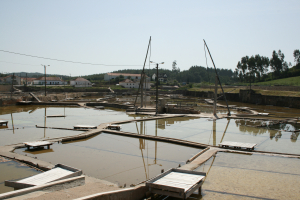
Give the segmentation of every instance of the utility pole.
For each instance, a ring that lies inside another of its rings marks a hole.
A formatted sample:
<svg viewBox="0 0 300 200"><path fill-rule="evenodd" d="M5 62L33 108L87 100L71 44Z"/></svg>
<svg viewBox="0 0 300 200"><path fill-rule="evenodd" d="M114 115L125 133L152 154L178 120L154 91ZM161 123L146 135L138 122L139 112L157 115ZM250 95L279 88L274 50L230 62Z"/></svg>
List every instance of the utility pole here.
<svg viewBox="0 0 300 200"><path fill-rule="evenodd" d="M11 100L12 98L13 89L13 85L14 77L15 77L14 74L14 72L11 78L12 82L11 93Z"/></svg>
<svg viewBox="0 0 300 200"><path fill-rule="evenodd" d="M156 65L157 74L155 75L157 75L156 78L157 78L156 81L156 116L158 113L158 68L159 64L164 64L164 62L158 63L156 63L152 61L149 62L151 63L155 63Z"/></svg>
<svg viewBox="0 0 300 200"><path fill-rule="evenodd" d="M44 72L45 86L45 96L47 96L46 91L46 67L51 65L46 65L48 66L45 65L41 65L44 66Z"/></svg>

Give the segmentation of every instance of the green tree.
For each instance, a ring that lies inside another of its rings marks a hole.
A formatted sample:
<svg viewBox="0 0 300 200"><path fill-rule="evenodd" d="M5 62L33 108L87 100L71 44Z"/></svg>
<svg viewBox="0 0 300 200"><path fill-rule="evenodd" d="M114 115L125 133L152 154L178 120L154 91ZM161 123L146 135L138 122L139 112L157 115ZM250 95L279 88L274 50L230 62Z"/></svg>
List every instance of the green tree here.
<svg viewBox="0 0 300 200"><path fill-rule="evenodd" d="M295 63L296 63L296 65L300 63L300 53L299 49L295 49L297 50L294 50L293 54Z"/></svg>
<svg viewBox="0 0 300 200"><path fill-rule="evenodd" d="M279 77L281 72L287 70L288 66L287 67L287 62L284 61L284 57L285 57L283 53L282 54L281 50L278 50L278 53L274 50L272 54L272 58L270 60L270 65L272 70L273 70L275 77Z"/></svg>

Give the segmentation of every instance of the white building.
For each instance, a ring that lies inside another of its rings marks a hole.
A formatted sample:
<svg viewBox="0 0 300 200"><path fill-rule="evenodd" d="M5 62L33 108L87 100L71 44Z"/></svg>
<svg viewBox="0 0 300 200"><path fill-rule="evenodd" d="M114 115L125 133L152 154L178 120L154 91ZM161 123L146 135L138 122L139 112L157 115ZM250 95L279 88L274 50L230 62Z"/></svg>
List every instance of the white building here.
<svg viewBox="0 0 300 200"><path fill-rule="evenodd" d="M65 83L58 77L46 77L46 85L62 85ZM36 85L45 85L45 77L42 77L38 78L34 80L33 79L33 84Z"/></svg>
<svg viewBox="0 0 300 200"><path fill-rule="evenodd" d="M129 79L127 79L121 82L119 82L119 85L126 88L139 88L140 80L136 79L138 80L133 81ZM144 82L143 87L145 89L150 89L151 87L150 88L150 83L149 78L146 78L146 85Z"/></svg>
<svg viewBox="0 0 300 200"><path fill-rule="evenodd" d="M120 75L124 76L124 79L134 79L132 80L138 79L136 80L141 79L141 74L135 74L119 73L106 73L104 76L104 80L107 81L112 80L110 79L115 79L117 77L122 76Z"/></svg>
<svg viewBox="0 0 300 200"><path fill-rule="evenodd" d="M92 87L92 83L88 80L80 77L78 78L74 79L76 80L71 80L70 83L71 86L78 87Z"/></svg>

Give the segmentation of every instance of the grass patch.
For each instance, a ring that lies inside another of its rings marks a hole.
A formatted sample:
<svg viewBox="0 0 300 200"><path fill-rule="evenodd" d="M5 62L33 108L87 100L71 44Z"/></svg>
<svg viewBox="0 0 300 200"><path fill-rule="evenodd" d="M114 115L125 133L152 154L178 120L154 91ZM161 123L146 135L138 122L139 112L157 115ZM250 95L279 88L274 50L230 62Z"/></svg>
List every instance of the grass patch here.
<svg viewBox="0 0 300 200"><path fill-rule="evenodd" d="M296 97L300 97L300 91L290 91L272 90L262 90L254 89L255 93L268 96L285 96ZM192 91L203 92L207 92L209 91L214 92L214 88L212 87L210 88L191 88L187 90ZM224 92L227 93L239 93L240 89L245 89L245 87L240 87L242 88L224 88ZM218 94L222 93L222 92L221 88L218 88ZM274 87L276 87L275 85Z"/></svg>
<svg viewBox="0 0 300 200"><path fill-rule="evenodd" d="M278 85L291 86L300 86L300 76L296 76L298 77L292 77L280 79L263 82L252 83L254 84L252 85L269 85L267 86L271 85L274 86Z"/></svg>

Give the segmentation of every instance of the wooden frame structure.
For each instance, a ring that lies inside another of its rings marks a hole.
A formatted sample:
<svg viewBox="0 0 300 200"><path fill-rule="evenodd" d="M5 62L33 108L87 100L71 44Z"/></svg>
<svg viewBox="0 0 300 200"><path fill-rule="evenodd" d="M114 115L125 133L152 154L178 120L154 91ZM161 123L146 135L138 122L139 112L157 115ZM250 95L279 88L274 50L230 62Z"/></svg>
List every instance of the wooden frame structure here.
<svg viewBox="0 0 300 200"><path fill-rule="evenodd" d="M0 120L0 126L2 126L7 127L8 125L8 121Z"/></svg>
<svg viewBox="0 0 300 200"><path fill-rule="evenodd" d="M113 129L116 130L120 130L121 129L121 125L120 125L111 124L107 126L107 128L113 130Z"/></svg>
<svg viewBox="0 0 300 200"><path fill-rule="evenodd" d="M48 148L49 149L50 149L50 145L54 144L53 143L46 141L36 141L32 142L24 142L23 145L24 143L27 148L27 150L30 150L30 147L37 148L47 146Z"/></svg>
<svg viewBox="0 0 300 200"><path fill-rule="evenodd" d="M148 186L151 193L153 193L170 196L178 198L187 199L194 191L198 189L200 195L201 191L201 187L203 183L203 179L206 177L206 173L202 172L192 171L173 168L159 175L148 181L147 180L146 186Z"/></svg>
<svg viewBox="0 0 300 200"><path fill-rule="evenodd" d="M97 129L97 126L87 125L76 125L72 127L74 127L74 129Z"/></svg>
<svg viewBox="0 0 300 200"><path fill-rule="evenodd" d="M225 141L221 143L219 143L219 147L228 148L241 149L243 148L247 150L254 150L254 147L258 144L252 143L247 143L235 142L229 141Z"/></svg>

